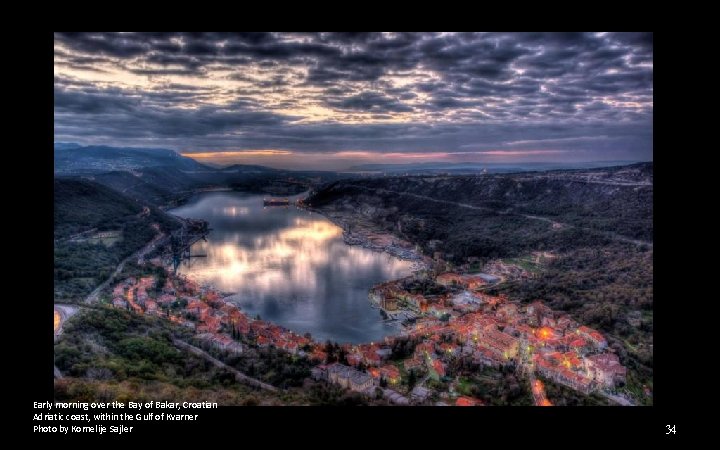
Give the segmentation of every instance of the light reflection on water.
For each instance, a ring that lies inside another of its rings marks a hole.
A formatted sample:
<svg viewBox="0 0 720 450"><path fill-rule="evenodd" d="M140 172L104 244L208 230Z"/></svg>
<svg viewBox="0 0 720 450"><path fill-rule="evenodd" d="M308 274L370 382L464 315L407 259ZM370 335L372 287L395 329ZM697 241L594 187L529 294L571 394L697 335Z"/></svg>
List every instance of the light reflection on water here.
<svg viewBox="0 0 720 450"><path fill-rule="evenodd" d="M383 323L378 310L371 308L367 295L370 287L379 282L409 275L411 263L386 254L344 244L341 229L323 217L294 207L263 207L262 196L228 192L211 192L202 194L181 207L169 212L179 216L204 219L209 222L212 229L207 242L200 241L191 248L191 254L206 254L207 258L193 258L182 263L178 271L191 276L201 282L211 283L221 290L238 293L233 298L248 314L278 323L297 332L310 332L315 339L354 343L374 341L394 332L396 328Z"/></svg>

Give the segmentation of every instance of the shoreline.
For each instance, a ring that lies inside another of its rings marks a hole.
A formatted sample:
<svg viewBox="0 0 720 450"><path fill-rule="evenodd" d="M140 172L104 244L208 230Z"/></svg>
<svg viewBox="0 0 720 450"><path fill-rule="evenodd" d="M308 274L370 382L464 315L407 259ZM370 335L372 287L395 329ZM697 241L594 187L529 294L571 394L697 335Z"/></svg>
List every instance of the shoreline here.
<svg viewBox="0 0 720 450"><path fill-rule="evenodd" d="M430 258L419 253L413 248L412 244L390 233L382 231L376 231L362 227L359 232L350 232L348 221L349 217L337 214L328 214L324 211L305 206L303 209L319 214L343 230L342 237L345 244L351 246L360 246L375 252L384 253L401 260L411 262L408 276L412 276L422 271L429 269L431 262ZM369 297L372 287L367 291L368 297L367 302L371 308L387 314L384 318L381 313L379 318L382 323L393 328L393 332L387 336L396 337L404 335L405 329L402 311L388 311L374 304ZM237 292L224 292L212 283L207 281L201 281L186 274L175 273L170 266L162 265L168 275L186 279L199 284L210 290L219 294L221 301L238 306L235 297ZM269 323L285 328L285 326L270 320ZM384 282L393 282L405 277L391 279ZM198 219L180 218L185 221Z"/></svg>
<svg viewBox="0 0 720 450"><path fill-rule="evenodd" d="M413 244L385 231L379 230L368 229L363 226L358 230L352 231L346 214L337 212L331 213L315 208L305 206L304 209L319 214L343 230L342 236L345 244L353 246L359 246L377 252L386 253L401 260L412 262L411 270L413 273L428 269L430 265L430 258L418 252L413 246Z"/></svg>

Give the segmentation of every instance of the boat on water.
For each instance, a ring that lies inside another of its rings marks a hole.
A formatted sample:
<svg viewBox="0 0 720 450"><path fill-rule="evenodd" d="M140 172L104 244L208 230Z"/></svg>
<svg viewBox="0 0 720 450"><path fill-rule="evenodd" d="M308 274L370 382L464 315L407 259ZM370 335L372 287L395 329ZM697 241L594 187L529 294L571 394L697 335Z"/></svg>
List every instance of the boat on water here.
<svg viewBox="0 0 720 450"><path fill-rule="evenodd" d="M264 198L263 201L263 205L266 206L287 206L291 203L290 202L288 198Z"/></svg>

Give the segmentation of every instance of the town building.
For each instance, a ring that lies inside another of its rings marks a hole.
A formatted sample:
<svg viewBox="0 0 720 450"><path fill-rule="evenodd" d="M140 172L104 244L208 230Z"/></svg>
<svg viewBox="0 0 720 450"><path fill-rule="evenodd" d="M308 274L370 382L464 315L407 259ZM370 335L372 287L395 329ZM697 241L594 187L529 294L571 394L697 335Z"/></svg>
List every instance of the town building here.
<svg viewBox="0 0 720 450"><path fill-rule="evenodd" d="M601 353L584 358L585 367L587 374L599 384L605 387L611 388L626 382L626 377L627 369L621 365L617 356L612 353Z"/></svg>
<svg viewBox="0 0 720 450"><path fill-rule="evenodd" d="M455 406L482 406L482 402L481 400L465 396L461 396L456 399Z"/></svg>
<svg viewBox="0 0 720 450"><path fill-rule="evenodd" d="M404 406L409 405L410 402L408 398L402 395L396 391L391 389L383 389L383 397L394 404Z"/></svg>
<svg viewBox="0 0 720 450"><path fill-rule="evenodd" d="M424 387L420 386L416 386L410 393L411 399L415 402L423 402L430 397L431 391Z"/></svg>
<svg viewBox="0 0 720 450"><path fill-rule="evenodd" d="M607 348L607 342L603 336L597 331L585 326L580 326L577 330L578 334L591 342L601 350Z"/></svg>
<svg viewBox="0 0 720 450"><path fill-rule="evenodd" d="M370 390L374 386L372 377L351 367L338 363L334 363L327 366L327 380L332 383L340 385L342 387L358 392L365 392Z"/></svg>

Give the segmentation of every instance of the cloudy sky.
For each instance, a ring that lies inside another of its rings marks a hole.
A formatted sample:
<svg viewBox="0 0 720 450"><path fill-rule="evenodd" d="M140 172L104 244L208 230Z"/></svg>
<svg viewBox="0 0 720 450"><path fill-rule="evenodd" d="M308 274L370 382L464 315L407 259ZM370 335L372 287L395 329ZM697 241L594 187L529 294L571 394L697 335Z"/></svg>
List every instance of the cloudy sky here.
<svg viewBox="0 0 720 450"><path fill-rule="evenodd" d="M278 167L340 169L359 163L565 161L652 160L653 78L653 37L647 33L93 33L55 33L55 140L61 142L171 148L206 163L257 163Z"/></svg>

